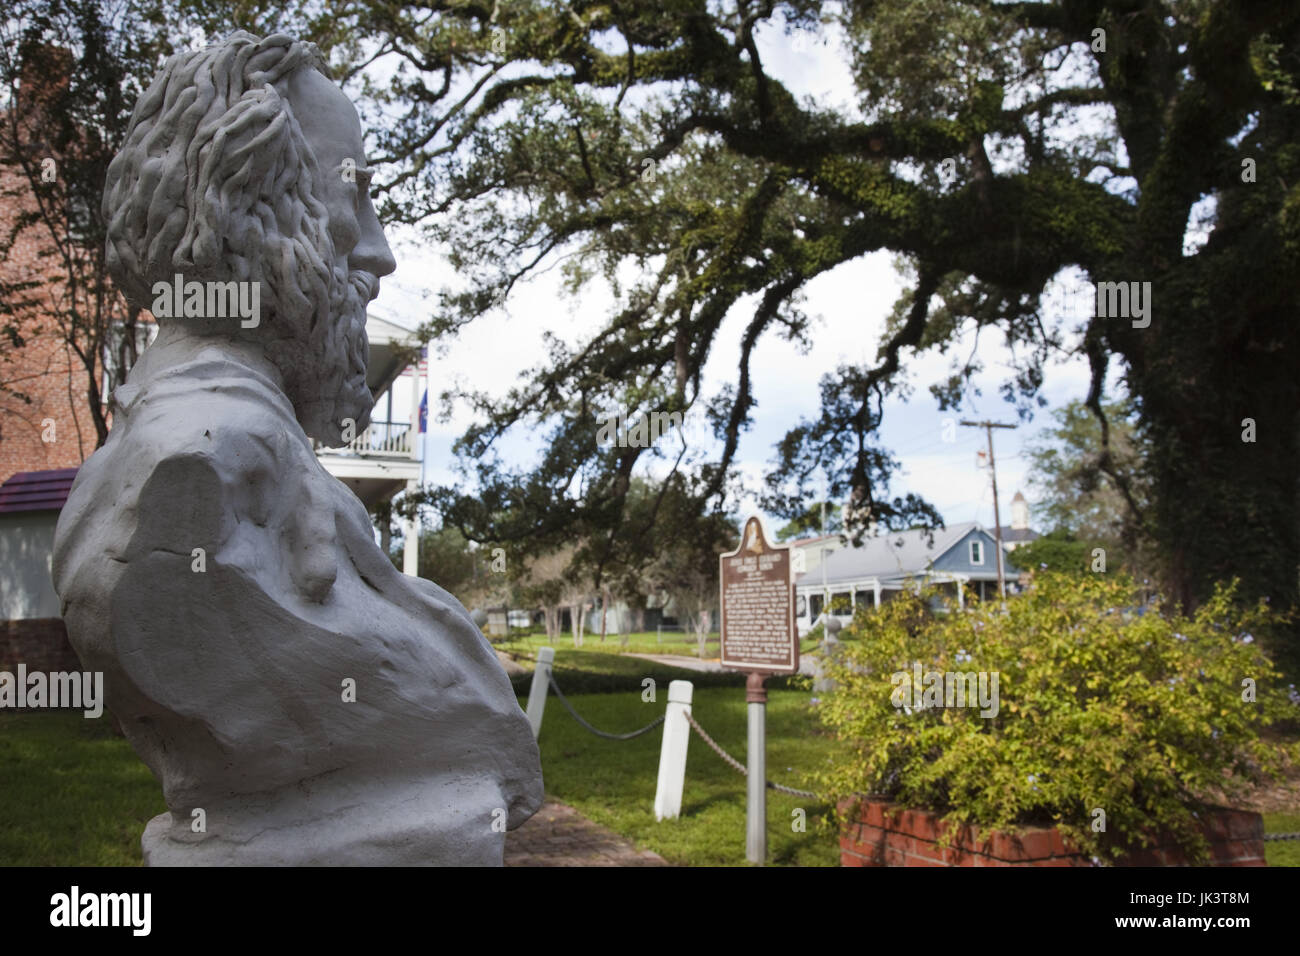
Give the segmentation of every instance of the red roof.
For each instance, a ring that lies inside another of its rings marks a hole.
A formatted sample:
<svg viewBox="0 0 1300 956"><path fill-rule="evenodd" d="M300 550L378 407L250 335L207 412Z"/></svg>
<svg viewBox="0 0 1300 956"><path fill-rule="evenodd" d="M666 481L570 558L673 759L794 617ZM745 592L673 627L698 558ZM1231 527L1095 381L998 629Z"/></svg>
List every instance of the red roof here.
<svg viewBox="0 0 1300 956"><path fill-rule="evenodd" d="M66 501L78 468L69 468L30 472L20 472L13 475L0 486L0 514L29 511L48 510L60 510Z"/></svg>

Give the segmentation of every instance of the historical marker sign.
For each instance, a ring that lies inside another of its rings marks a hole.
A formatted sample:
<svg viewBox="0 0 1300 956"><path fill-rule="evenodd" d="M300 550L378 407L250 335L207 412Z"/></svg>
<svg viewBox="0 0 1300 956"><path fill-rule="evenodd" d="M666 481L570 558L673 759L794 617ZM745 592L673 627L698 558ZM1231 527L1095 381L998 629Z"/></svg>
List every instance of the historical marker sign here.
<svg viewBox="0 0 1300 956"><path fill-rule="evenodd" d="M720 555L721 631L721 663L724 668L753 672L793 673L798 670L799 650L794 618L793 584L790 547L768 544L758 517L750 517L746 523L740 547L736 552Z"/></svg>

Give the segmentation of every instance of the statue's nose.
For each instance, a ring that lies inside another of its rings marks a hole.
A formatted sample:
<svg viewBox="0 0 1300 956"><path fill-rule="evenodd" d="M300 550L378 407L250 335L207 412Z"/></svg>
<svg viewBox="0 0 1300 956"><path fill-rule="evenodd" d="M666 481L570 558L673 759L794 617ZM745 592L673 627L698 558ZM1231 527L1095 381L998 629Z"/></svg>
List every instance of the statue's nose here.
<svg viewBox="0 0 1300 956"><path fill-rule="evenodd" d="M348 258L350 268L369 272L381 278L394 272L396 268L396 263L381 226L372 210L365 218L360 239Z"/></svg>

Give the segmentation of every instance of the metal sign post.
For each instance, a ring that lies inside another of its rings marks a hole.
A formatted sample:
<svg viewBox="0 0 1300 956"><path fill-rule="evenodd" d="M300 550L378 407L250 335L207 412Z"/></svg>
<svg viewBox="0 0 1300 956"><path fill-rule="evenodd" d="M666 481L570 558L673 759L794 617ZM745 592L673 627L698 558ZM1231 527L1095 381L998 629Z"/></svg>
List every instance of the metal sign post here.
<svg viewBox="0 0 1300 956"><path fill-rule="evenodd" d="M764 685L765 675L755 670L748 675L746 690L748 725L746 843L746 858L753 863L764 864L767 852L766 829L766 757L765 714L767 695Z"/></svg>
<svg viewBox="0 0 1300 956"><path fill-rule="evenodd" d="M766 857L766 807L765 712L767 697L764 681L770 674L798 672L799 649L794 620L793 580L790 547L769 545L758 517L750 517L745 524L741 545L735 552L720 554L721 663L724 668L748 672L746 695L748 718L746 856L750 862L762 864Z"/></svg>

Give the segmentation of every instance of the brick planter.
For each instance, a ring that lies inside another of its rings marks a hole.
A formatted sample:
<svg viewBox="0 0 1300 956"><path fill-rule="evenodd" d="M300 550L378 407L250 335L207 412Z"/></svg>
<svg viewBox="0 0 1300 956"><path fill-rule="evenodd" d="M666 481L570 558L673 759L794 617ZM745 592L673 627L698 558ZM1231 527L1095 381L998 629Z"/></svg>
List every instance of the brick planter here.
<svg viewBox="0 0 1300 956"><path fill-rule="evenodd" d="M937 844L942 828L939 814L922 810L899 810L884 801L860 800L852 821L841 834L841 866L1091 866L1091 859L1066 843L1057 828L1030 827L1013 833L984 830L977 842L972 828L964 828L945 849ZM1210 845L1207 866L1265 866L1262 817L1258 813L1218 808L1205 820L1204 831ZM1148 848L1131 854L1113 864L1121 866L1169 866L1190 865L1181 850L1171 844Z"/></svg>

